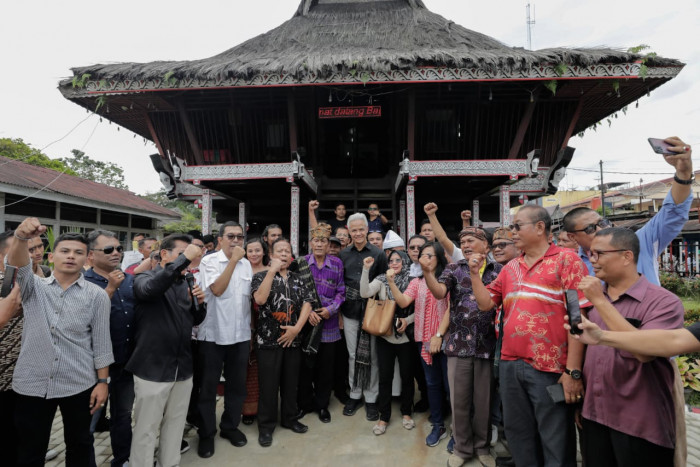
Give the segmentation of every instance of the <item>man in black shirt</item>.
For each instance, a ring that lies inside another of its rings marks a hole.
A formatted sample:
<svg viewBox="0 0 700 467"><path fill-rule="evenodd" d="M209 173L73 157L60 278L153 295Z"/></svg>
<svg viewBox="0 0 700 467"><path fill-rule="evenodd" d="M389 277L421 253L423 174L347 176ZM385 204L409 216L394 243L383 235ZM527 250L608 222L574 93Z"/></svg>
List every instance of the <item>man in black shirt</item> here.
<svg viewBox="0 0 700 467"><path fill-rule="evenodd" d="M366 216L358 212L348 218L348 225L353 243L339 253L344 265L344 278L346 286L346 299L341 308L344 326L344 332L349 355L349 381L351 389L350 398L345 405L343 414L349 416L354 415L362 403L363 393L366 401L366 416L369 421L376 421L380 417L376 405L376 401L378 394L378 364L377 360L375 336L369 336L369 349L364 344L368 336L362 336L361 327L366 301L361 298L359 292L359 284L365 258L371 256L375 259L370 274L370 281L378 275L387 271L388 265L385 252L367 242L368 224ZM356 376L357 369L363 370ZM358 340L360 344L358 356Z"/></svg>
<svg viewBox="0 0 700 467"><path fill-rule="evenodd" d="M133 441L131 447L130 464L141 466L153 465L156 436L156 427L160 426L160 437L158 455L159 465L172 466L180 464L180 449L192 384L193 367L190 340L193 325L201 323L204 317L204 294L196 285L191 292L183 276L189 263L202 255L202 248L190 244L191 236L174 234L162 239L160 254L162 263L153 270L137 275L134 282L134 294L136 298L136 343L134 351L125 368L134 375L135 396ZM195 296L200 306L196 307L191 295Z"/></svg>

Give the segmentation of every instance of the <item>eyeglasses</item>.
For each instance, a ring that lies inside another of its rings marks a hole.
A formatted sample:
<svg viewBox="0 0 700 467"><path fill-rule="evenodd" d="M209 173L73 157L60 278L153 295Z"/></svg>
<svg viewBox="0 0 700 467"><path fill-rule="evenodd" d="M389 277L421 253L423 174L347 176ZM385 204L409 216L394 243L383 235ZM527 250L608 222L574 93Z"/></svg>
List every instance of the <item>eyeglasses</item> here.
<svg viewBox="0 0 700 467"><path fill-rule="evenodd" d="M413 245L408 247L409 250L420 250L421 246Z"/></svg>
<svg viewBox="0 0 700 467"><path fill-rule="evenodd" d="M371 207L367 209L369 210L367 211L378 211L378 208L373 207Z"/></svg>
<svg viewBox="0 0 700 467"><path fill-rule="evenodd" d="M509 245L513 245L515 243L513 242L502 242L498 243L494 243L492 246L493 249L504 249L508 247Z"/></svg>
<svg viewBox="0 0 700 467"><path fill-rule="evenodd" d="M388 262L391 264L397 264L402 263L402 260L399 258L395 258L397 259L393 259Z"/></svg>
<svg viewBox="0 0 700 467"><path fill-rule="evenodd" d="M615 249L611 250L591 250L589 254L589 257L591 261L598 261L599 256L603 254L617 252L631 251L632 250L624 249Z"/></svg>
<svg viewBox="0 0 700 467"><path fill-rule="evenodd" d="M223 236L229 240L229 241L233 241L234 239L238 240L242 240L246 237L242 234L228 234Z"/></svg>
<svg viewBox="0 0 700 467"><path fill-rule="evenodd" d="M588 235L595 233L598 226L602 229L612 226L612 224L609 219L604 218L600 218L596 223L589 224L582 229L572 230L571 233L579 232L583 232Z"/></svg>
<svg viewBox="0 0 700 467"><path fill-rule="evenodd" d="M523 225L532 224L536 224L536 222L523 222L519 223L515 223L510 225L509 227L511 231L514 231L519 232L522 228Z"/></svg>
<svg viewBox="0 0 700 467"><path fill-rule="evenodd" d="M430 260L437 255L434 254L428 253L424 253L419 257L428 257L429 261Z"/></svg>
<svg viewBox="0 0 700 467"><path fill-rule="evenodd" d="M205 249L206 248L204 244L196 244L194 243L192 244L202 249Z"/></svg>
<svg viewBox="0 0 700 467"><path fill-rule="evenodd" d="M120 246L111 246L101 249L97 248L93 248L93 250L100 251L101 251L105 254L108 255L112 254L115 250L115 248L117 252L121 253L123 252L123 248L120 244Z"/></svg>
<svg viewBox="0 0 700 467"><path fill-rule="evenodd" d="M338 238L348 238L349 236L348 234L344 233L336 233L336 235L334 235Z"/></svg>

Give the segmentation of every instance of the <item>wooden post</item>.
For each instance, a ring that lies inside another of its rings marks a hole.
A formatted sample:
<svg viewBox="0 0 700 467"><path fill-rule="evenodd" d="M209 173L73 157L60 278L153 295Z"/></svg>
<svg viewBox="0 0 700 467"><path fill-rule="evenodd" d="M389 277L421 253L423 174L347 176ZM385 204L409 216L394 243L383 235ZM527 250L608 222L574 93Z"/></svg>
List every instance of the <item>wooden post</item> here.
<svg viewBox="0 0 700 467"><path fill-rule="evenodd" d="M247 233L246 222L246 206L244 202L240 202L239 205L239 210L238 221L242 228L245 235Z"/></svg>
<svg viewBox="0 0 700 467"><path fill-rule="evenodd" d="M415 234L416 223L415 218L415 187L411 184L406 185L406 198L407 218L407 222L406 241Z"/></svg>
<svg viewBox="0 0 700 467"><path fill-rule="evenodd" d="M511 221L510 214L510 185L500 185L500 221L501 227L505 227L509 226Z"/></svg>
<svg viewBox="0 0 700 467"><path fill-rule="evenodd" d="M202 227L202 231L201 229L203 235L210 234L211 232L210 226L211 222L212 209L211 194L209 189L203 189L201 201L202 205L202 217L201 221Z"/></svg>
<svg viewBox="0 0 700 467"><path fill-rule="evenodd" d="M177 104L180 117L193 153L194 161L197 165L204 165L204 159L202 151L197 139L186 110L183 103L180 100ZM184 155L179 155L184 158ZM216 149L215 147L210 149Z"/></svg>
<svg viewBox="0 0 700 467"><path fill-rule="evenodd" d="M473 201L472 212L472 226L477 227L479 227L480 223L480 203L478 199L474 199Z"/></svg>
<svg viewBox="0 0 700 467"><path fill-rule="evenodd" d="M415 94L415 90L412 89L409 94L408 99L408 132L407 136L408 138L407 147L409 151L409 159L414 161L415 157Z"/></svg>
<svg viewBox="0 0 700 467"><path fill-rule="evenodd" d="M402 198L399 203L400 204L399 221L399 231L398 233L403 240L404 238L404 242L407 242L406 231L406 201Z"/></svg>
<svg viewBox="0 0 700 467"><path fill-rule="evenodd" d="M290 220L290 241L294 256L298 256L299 246L299 215L300 193L300 188L295 184L291 184L291 197Z"/></svg>

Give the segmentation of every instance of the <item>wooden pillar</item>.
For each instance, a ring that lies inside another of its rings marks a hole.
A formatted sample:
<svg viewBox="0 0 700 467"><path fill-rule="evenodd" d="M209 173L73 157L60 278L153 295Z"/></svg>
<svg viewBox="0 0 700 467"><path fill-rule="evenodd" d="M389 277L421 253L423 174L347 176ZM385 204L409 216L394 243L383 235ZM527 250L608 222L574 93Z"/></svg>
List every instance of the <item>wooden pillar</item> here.
<svg viewBox="0 0 700 467"><path fill-rule="evenodd" d="M101 208L97 208L96 217L96 221L97 229L101 229Z"/></svg>
<svg viewBox="0 0 700 467"><path fill-rule="evenodd" d="M201 201L202 205L202 216L201 220L202 228L202 235L211 234L211 229L212 201L212 197L209 189L203 189Z"/></svg>
<svg viewBox="0 0 700 467"><path fill-rule="evenodd" d="M409 159L414 161L415 157L415 113L415 90L412 89L409 93L408 100L408 127L407 136L408 140L407 143L407 147L409 151Z"/></svg>
<svg viewBox="0 0 700 467"><path fill-rule="evenodd" d="M402 239L403 238L405 243L407 241L406 232L406 201L402 198L399 203L400 204L399 215L399 231L398 233Z"/></svg>
<svg viewBox="0 0 700 467"><path fill-rule="evenodd" d="M501 227L505 227L509 226L511 221L510 214L510 185L500 185L500 221Z"/></svg>
<svg viewBox="0 0 700 467"><path fill-rule="evenodd" d="M300 194L300 188L295 184L291 184L291 196L290 219L290 241L294 256L298 256L299 246L299 216Z"/></svg>
<svg viewBox="0 0 700 467"><path fill-rule="evenodd" d="M415 186L409 183L406 187L406 200L407 222L406 241L415 234L416 223L415 214Z"/></svg>
<svg viewBox="0 0 700 467"><path fill-rule="evenodd" d="M481 226L480 225L480 203L478 199L474 199L473 201L472 212L472 226L477 227Z"/></svg>
<svg viewBox="0 0 700 467"><path fill-rule="evenodd" d="M297 132L296 116L294 95L292 91L290 90L287 95L287 108L288 112L289 132L289 137L290 151L295 151L298 149Z"/></svg>
<svg viewBox="0 0 700 467"><path fill-rule="evenodd" d="M54 233L54 238L56 238L60 235L61 223L61 203L57 201L55 207L55 212Z"/></svg>
<svg viewBox="0 0 700 467"><path fill-rule="evenodd" d="M247 233L246 218L246 206L244 202L240 202L239 205L238 223L240 224L245 235Z"/></svg>

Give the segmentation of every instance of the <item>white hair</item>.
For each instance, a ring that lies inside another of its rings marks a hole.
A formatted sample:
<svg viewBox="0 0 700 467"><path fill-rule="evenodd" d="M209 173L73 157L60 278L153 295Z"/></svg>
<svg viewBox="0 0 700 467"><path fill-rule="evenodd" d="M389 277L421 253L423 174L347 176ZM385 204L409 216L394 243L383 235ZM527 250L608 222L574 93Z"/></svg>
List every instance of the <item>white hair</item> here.
<svg viewBox="0 0 700 467"><path fill-rule="evenodd" d="M349 217L347 221L348 228L353 221L362 221L365 227L368 227L368 221L364 213L356 213L349 216Z"/></svg>

